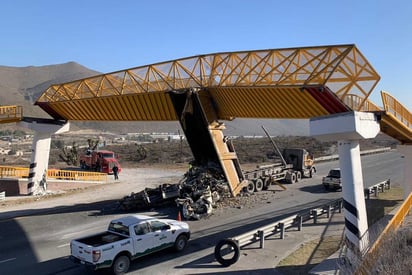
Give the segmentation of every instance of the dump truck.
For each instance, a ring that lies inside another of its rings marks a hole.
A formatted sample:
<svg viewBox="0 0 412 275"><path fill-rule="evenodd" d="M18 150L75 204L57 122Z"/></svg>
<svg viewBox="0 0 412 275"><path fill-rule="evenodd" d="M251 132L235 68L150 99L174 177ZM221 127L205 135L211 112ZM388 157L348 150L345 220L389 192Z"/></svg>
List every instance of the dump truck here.
<svg viewBox="0 0 412 275"><path fill-rule="evenodd" d="M119 174L121 170L121 167L116 157L116 155L113 151L105 150L87 150L84 154L80 156L80 168L84 170L90 170L109 174L113 174L113 167L117 165Z"/></svg>
<svg viewBox="0 0 412 275"><path fill-rule="evenodd" d="M171 91L169 95L186 138L194 158L188 171L179 183L179 192L169 192L179 198L176 202L181 206L185 205L189 209L195 209L192 214L199 217L203 213L207 213L216 201L225 197L235 197L243 192L256 192L267 188L272 184L276 184L280 181L295 183L303 177L311 177L316 171L312 156L304 149L288 149L281 152L271 138L271 140L280 157L281 161L269 165L259 166L252 171L243 171L230 137L224 135L225 124L218 120L218 112L223 110L217 109L208 91L200 89L189 89L185 91ZM129 196L124 197L119 204L121 208L128 209L137 205L143 205L137 201L152 201L149 193L144 190L137 195L133 193ZM153 197L160 198L164 195L164 190L157 188ZM267 130L262 127L269 137ZM146 208L148 204L143 204ZM158 202L163 200L154 200Z"/></svg>

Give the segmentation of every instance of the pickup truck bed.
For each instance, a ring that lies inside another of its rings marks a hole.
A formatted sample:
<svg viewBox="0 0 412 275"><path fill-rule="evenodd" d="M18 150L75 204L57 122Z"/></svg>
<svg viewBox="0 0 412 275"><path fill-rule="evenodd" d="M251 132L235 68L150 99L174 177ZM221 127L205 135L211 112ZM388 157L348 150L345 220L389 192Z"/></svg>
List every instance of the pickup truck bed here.
<svg viewBox="0 0 412 275"><path fill-rule="evenodd" d="M97 247L103 245L121 240L126 239L127 237L109 232L104 232L95 235L83 238L76 240L79 242L90 246Z"/></svg>

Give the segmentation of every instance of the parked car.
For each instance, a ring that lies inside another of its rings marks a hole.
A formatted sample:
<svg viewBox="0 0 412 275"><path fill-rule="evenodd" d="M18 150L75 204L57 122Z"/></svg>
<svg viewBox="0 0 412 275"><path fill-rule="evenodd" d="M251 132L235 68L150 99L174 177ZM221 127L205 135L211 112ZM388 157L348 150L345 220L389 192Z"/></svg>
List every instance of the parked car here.
<svg viewBox="0 0 412 275"><path fill-rule="evenodd" d="M186 246L190 237L189 225L185 222L169 219L160 219L142 215L131 215L110 221L107 231L96 234L71 241L70 245L71 251L70 259L74 262L87 266L94 270L105 268L111 268L114 274L125 274L128 270L130 265L130 261L163 249L172 248L178 252L182 251Z"/></svg>
<svg viewBox="0 0 412 275"><path fill-rule="evenodd" d="M342 190L341 175L341 173L340 168L335 168L330 170L327 176L322 178L322 183L326 191L327 190L332 190L330 189L337 190Z"/></svg>

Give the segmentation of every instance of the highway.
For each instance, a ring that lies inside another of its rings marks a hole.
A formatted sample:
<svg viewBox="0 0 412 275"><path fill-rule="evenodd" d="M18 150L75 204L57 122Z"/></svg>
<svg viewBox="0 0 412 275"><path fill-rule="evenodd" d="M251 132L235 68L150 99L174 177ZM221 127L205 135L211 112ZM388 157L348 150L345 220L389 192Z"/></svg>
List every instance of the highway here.
<svg viewBox="0 0 412 275"><path fill-rule="evenodd" d="M213 252L215 244L221 239L235 236L255 228L275 221L292 213L341 197L341 192L326 192L321 185L321 178L332 168L339 166L338 161L332 161L317 164L317 173L313 178L304 180L295 184L286 184L287 190L275 192L266 203L256 203L240 208L215 209L212 216L198 221L188 221L192 231L192 237L186 250L182 254L177 254L172 251L165 251L133 261L129 274L214 274L222 271L220 265L214 259ZM71 239L104 230L110 220L126 214L116 210L116 202L119 198L114 196L113 199L89 204L81 204L71 207L51 207L49 211L29 216L0 220L0 274L93 274L80 266L71 263L68 257L70 253L69 243ZM365 187L390 179L392 185L400 185L403 181L403 158L396 150L385 153L362 156L362 167ZM164 217L176 218L176 208L159 209L155 212L144 212L144 214L156 215ZM102 275L106 272L97 272Z"/></svg>

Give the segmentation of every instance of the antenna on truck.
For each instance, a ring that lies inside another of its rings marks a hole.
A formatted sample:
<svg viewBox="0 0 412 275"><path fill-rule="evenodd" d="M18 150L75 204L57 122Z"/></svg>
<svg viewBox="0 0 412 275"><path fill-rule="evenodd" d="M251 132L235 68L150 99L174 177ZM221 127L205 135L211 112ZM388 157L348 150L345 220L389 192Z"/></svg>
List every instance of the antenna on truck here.
<svg viewBox="0 0 412 275"><path fill-rule="evenodd" d="M267 136L270 140L273 146L276 150L282 161L284 165L288 165L287 164L280 151L278 147L271 137L268 132L263 125L261 126L263 130Z"/></svg>

